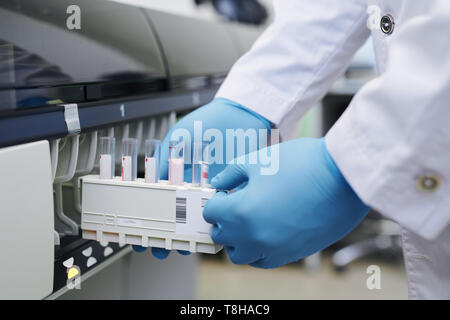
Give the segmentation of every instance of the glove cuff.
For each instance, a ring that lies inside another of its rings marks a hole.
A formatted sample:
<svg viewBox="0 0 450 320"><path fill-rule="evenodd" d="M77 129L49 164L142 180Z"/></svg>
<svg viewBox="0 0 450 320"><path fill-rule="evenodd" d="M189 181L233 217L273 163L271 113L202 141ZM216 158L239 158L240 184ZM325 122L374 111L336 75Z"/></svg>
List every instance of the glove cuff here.
<svg viewBox="0 0 450 320"><path fill-rule="evenodd" d="M338 167L331 155L328 151L325 138L324 137L320 139L322 143L323 151L328 164L328 166L334 177L339 181L347 188L351 190L352 193L362 202L362 201L354 191L353 189L344 176Z"/></svg>

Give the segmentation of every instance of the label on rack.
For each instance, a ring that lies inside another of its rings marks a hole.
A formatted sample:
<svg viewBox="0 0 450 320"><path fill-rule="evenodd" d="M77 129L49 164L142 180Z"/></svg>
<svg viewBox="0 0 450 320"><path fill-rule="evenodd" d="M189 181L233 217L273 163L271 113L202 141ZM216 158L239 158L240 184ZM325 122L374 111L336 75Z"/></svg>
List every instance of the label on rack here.
<svg viewBox="0 0 450 320"><path fill-rule="evenodd" d="M130 156L122 156L122 181L131 181L132 179L132 157Z"/></svg>
<svg viewBox="0 0 450 320"><path fill-rule="evenodd" d="M100 179L112 179L112 162L111 155L109 154L101 154L100 156L99 163Z"/></svg>
<svg viewBox="0 0 450 320"><path fill-rule="evenodd" d="M156 170L156 158L152 157L146 157L145 162L145 182L148 183L157 183Z"/></svg>
<svg viewBox="0 0 450 320"><path fill-rule="evenodd" d="M140 220L128 218L117 218L117 224L120 226L125 226L134 227L141 226L142 224L142 222Z"/></svg>
<svg viewBox="0 0 450 320"><path fill-rule="evenodd" d="M212 226L203 219L203 210L207 200L211 198L215 193L211 192L210 193L190 190L178 189L176 192L176 232L180 234L193 235L209 235Z"/></svg>

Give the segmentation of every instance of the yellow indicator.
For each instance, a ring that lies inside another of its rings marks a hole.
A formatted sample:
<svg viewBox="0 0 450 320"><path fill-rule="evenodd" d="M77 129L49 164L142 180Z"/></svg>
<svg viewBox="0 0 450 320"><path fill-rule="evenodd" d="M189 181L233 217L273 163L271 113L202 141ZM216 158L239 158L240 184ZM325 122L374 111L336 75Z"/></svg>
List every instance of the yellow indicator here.
<svg viewBox="0 0 450 320"><path fill-rule="evenodd" d="M60 104L64 103L62 100L58 99L54 100L50 100L45 102L48 104L53 105Z"/></svg>
<svg viewBox="0 0 450 320"><path fill-rule="evenodd" d="M69 280L70 279L71 279L79 274L79 272L77 268L72 267L69 271L67 276Z"/></svg>

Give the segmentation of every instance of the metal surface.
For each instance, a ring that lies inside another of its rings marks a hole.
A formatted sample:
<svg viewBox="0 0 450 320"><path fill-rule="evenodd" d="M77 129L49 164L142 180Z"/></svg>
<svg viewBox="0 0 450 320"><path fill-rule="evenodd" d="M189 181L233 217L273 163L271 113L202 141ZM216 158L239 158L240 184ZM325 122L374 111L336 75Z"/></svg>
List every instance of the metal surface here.
<svg viewBox="0 0 450 320"><path fill-rule="evenodd" d="M207 103L212 100L218 87L211 87L205 89L192 91L180 90L173 92L140 97L130 97L126 99L109 100L79 104L78 109L81 127L81 132L93 130L127 121L135 120L173 111L189 110L197 106ZM0 147L44 139L53 139L66 136L68 132L64 116L64 107L54 106L41 109L17 111L13 115L0 117Z"/></svg>
<svg viewBox="0 0 450 320"><path fill-rule="evenodd" d="M240 54L239 50L233 41L228 28L229 24L225 23L208 21L184 16L175 15L153 10L145 10L153 24L160 39L166 55L168 63L169 71L172 77L182 77L200 75L222 74L227 73Z"/></svg>
<svg viewBox="0 0 450 320"><path fill-rule="evenodd" d="M86 95L102 94L101 90L107 90L97 84L103 83L147 81L167 77L160 51L154 35L148 25L146 18L138 8L104 0L65 0L53 1L31 0L5 0L0 3L0 37L3 50L13 53L6 58L0 59L0 64L7 64L13 66L7 69L12 75L7 83L0 82L0 89L13 91L16 97L14 106L0 106L0 110L4 109L32 107L43 105L52 100L62 100L66 102L80 102L73 100L84 99L82 86L80 94L76 86L72 92L69 86L92 83L92 87L86 86ZM70 30L66 24L71 15L66 13L68 6L77 5L80 9L81 29ZM124 94L130 94L138 86L129 87L117 86L109 88L112 94L125 90ZM55 90L44 89L52 85Z"/></svg>

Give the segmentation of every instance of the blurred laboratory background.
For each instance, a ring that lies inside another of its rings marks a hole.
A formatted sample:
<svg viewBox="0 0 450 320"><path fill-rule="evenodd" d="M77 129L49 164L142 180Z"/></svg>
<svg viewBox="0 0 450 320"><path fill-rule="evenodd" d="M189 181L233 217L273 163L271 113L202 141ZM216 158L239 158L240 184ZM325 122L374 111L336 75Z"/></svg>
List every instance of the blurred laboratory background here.
<svg viewBox="0 0 450 320"><path fill-rule="evenodd" d="M1 252L7 252L14 262L1 253L2 271L0 282L18 288L8 292L0 292L0 297L23 297L20 289L31 284L34 289L25 297L57 299L363 299L407 299L407 284L401 248L401 232L398 226L374 211L349 235L331 247L304 260L276 269L265 270L233 265L223 251L215 255L197 253L186 256L173 252L165 261L156 260L149 251L137 254L129 247L82 239L80 235L80 194L79 177L98 170L98 139L105 136L115 137L117 144L130 137L138 139L140 146L149 137L162 139L180 116L211 100L232 65L252 44L274 17L272 0L135 0L33 1L5 0L0 5L0 147L12 147L44 139L50 142L51 176L54 188L52 195L40 194L39 183L34 179L23 183L20 192L33 192L41 204L44 197L50 197L50 205L43 204L42 212L51 210L49 218L55 224L49 229L44 218L27 220L27 227L47 236L36 235L34 246L29 248L34 239L28 238L16 242L21 254L0 242ZM356 91L377 73L370 39L355 56L349 68L333 86L323 100L302 118L294 137L322 137L345 110ZM83 28L75 33L66 30L66 14L61 18L55 14L73 3L82 9ZM81 129L71 133L63 115L74 102L78 104ZM80 265L81 288L71 289L66 286L67 270L73 265ZM368 266L379 266L381 273L381 289L368 289ZM19 234L23 228L9 226L23 223L23 219L3 221L0 216L0 235L9 232ZM12 195L4 207L20 215L25 211ZM25 266L31 257L36 263L36 273L27 278ZM53 115L51 106L66 106ZM15 191L0 182L0 190ZM3 270L16 270L8 275ZM109 110L117 110L117 117Z"/></svg>

